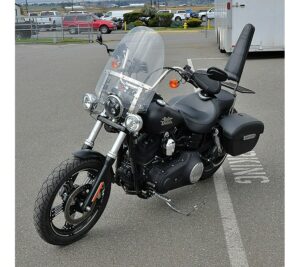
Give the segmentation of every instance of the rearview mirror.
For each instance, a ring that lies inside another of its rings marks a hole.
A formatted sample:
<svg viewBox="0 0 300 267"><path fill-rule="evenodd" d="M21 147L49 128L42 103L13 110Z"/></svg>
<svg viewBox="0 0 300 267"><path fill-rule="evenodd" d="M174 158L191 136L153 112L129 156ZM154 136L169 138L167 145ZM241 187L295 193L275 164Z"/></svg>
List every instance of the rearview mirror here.
<svg viewBox="0 0 300 267"><path fill-rule="evenodd" d="M218 81L226 81L228 78L228 76L226 72L222 70L215 67L212 67L207 70L207 76L211 79Z"/></svg>
<svg viewBox="0 0 300 267"><path fill-rule="evenodd" d="M97 34L96 43L97 41L100 45L104 45L106 48L107 53L110 55L111 52L114 52L114 49L107 48L109 47L104 43L103 44L102 34L100 33Z"/></svg>
<svg viewBox="0 0 300 267"><path fill-rule="evenodd" d="M102 45L103 43L102 34L100 33L97 34L97 39L98 43Z"/></svg>

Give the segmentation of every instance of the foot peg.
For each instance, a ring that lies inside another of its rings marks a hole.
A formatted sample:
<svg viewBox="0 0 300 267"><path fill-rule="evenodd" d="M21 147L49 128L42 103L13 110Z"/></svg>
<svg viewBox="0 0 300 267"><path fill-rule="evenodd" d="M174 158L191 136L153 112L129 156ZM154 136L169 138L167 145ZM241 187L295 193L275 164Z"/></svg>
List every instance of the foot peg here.
<svg viewBox="0 0 300 267"><path fill-rule="evenodd" d="M177 208L176 207L173 203L171 199L159 194L155 192L154 195L165 202L172 210L180 214L187 216L191 215L194 211L196 211L198 207L196 206L198 205L194 205L192 210L188 211L185 212L180 210Z"/></svg>

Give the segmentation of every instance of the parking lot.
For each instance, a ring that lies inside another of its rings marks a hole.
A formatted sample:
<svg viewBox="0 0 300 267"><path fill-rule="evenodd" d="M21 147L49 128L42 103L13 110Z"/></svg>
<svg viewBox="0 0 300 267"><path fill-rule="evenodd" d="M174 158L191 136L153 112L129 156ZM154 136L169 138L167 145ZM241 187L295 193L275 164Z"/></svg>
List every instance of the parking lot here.
<svg viewBox="0 0 300 267"><path fill-rule="evenodd" d="M219 172L212 178L196 184L172 191L167 194L183 209L198 204L198 210L190 216L186 217L173 212L159 199L142 200L125 194L121 188L114 186L106 209L100 220L84 239L66 247L54 247L43 242L34 229L32 216L34 201L43 180L61 161L72 156L72 152L78 150L92 128L94 122L82 108L81 100L84 93L93 92L99 76L108 58L104 48L94 44L44 45L16 45L16 266L23 266L145 266L284 266L284 260L284 62L283 58L264 56L252 56L247 61L240 84L255 91L256 95L238 94L236 107L239 112L247 113L262 120L265 125L265 131L254 151L238 157L228 157ZM165 43L165 66L183 66L189 62L196 69L211 65L224 66L229 56L218 51L213 30L209 32L171 32L161 33ZM108 134L103 131L94 149L106 154L115 139L115 134ZM192 86L181 86L176 90L169 90L164 82L158 90L166 99L193 91ZM121 39L124 33L114 33L103 37L112 47Z"/></svg>

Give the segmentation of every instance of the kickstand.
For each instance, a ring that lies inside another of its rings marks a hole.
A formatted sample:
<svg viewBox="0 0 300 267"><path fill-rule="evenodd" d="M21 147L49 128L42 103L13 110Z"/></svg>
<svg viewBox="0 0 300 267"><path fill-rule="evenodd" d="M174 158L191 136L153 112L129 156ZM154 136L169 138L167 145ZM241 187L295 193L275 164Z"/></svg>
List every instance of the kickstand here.
<svg viewBox="0 0 300 267"><path fill-rule="evenodd" d="M198 209L197 205L194 205L192 210L191 210L187 212L182 211L177 208L176 207L173 203L171 199L166 197L166 196L161 195L155 192L154 195L165 202L172 210L180 214L187 216L191 215L191 213Z"/></svg>

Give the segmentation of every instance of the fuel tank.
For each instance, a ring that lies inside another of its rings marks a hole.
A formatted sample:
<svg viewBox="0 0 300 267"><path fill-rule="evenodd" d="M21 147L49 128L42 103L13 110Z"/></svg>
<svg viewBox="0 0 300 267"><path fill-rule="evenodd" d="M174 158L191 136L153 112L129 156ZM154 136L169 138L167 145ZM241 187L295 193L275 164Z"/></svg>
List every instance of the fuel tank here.
<svg viewBox="0 0 300 267"><path fill-rule="evenodd" d="M142 115L143 119L143 131L147 133L154 134L158 134L163 133L179 125L184 123L184 121L180 113L166 104L163 100L159 99L154 101L150 104L150 105L146 113Z"/></svg>

